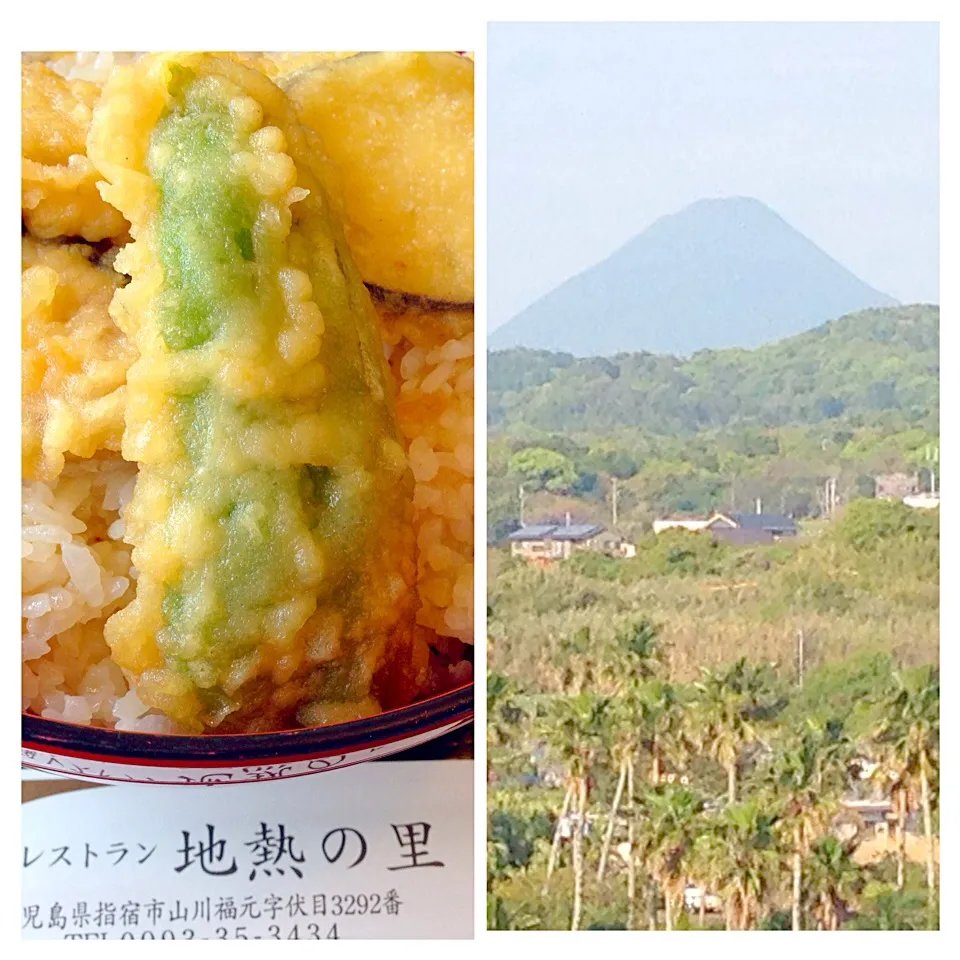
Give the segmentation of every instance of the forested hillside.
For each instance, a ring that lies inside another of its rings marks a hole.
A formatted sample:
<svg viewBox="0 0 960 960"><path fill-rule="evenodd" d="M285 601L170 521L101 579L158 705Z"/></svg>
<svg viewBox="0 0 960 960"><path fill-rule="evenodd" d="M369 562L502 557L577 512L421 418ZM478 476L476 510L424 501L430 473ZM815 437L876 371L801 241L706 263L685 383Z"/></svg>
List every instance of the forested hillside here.
<svg viewBox="0 0 960 960"><path fill-rule="evenodd" d="M489 468L488 506L491 538L518 524L518 487L524 484L529 517L561 517L568 509L581 519L611 520L612 479L618 478L618 522L639 535L654 517L669 510L750 509L758 497L769 507L802 516L817 515L824 480L836 477L841 499L872 495L876 475L902 471L918 474L921 487L928 487L939 430L939 307L916 305L859 311L807 332L752 350L701 351L688 359L641 353L579 360L569 355L517 349L491 353L488 366Z"/></svg>
<svg viewBox="0 0 960 960"><path fill-rule="evenodd" d="M925 305L864 310L827 323L811 331L751 350L702 350L688 359L645 353L620 354L610 358L575 359L571 355L521 349L493 352L488 360L488 414L491 424L503 428L519 422L546 430L605 430L628 425L666 434L695 431L740 422L770 426L842 420L852 425L884 424L894 421L936 429L939 358L939 307Z"/></svg>

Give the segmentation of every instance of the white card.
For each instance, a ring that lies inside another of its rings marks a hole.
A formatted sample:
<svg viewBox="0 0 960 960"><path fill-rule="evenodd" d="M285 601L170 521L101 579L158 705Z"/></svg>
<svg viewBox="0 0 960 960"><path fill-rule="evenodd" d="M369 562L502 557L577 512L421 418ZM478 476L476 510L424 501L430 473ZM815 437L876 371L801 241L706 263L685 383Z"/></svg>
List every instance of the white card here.
<svg viewBox="0 0 960 960"><path fill-rule="evenodd" d="M22 934L25 939L254 939L469 938L473 933L473 763L467 760L367 763L340 771L282 781L200 787L120 785L60 794L29 801L22 808Z"/></svg>

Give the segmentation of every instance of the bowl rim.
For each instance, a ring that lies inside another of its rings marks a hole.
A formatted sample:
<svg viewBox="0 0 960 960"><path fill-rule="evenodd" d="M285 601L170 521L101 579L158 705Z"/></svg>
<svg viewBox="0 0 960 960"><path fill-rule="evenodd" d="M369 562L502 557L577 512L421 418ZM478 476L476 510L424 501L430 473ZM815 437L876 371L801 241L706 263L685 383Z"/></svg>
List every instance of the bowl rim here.
<svg viewBox="0 0 960 960"><path fill-rule="evenodd" d="M155 734L102 728L22 714L21 748L53 754L147 766L177 765L222 767L231 764L292 762L342 754L375 747L454 723L461 725L473 719L474 686L472 682L415 703L358 720L326 726L256 734Z"/></svg>

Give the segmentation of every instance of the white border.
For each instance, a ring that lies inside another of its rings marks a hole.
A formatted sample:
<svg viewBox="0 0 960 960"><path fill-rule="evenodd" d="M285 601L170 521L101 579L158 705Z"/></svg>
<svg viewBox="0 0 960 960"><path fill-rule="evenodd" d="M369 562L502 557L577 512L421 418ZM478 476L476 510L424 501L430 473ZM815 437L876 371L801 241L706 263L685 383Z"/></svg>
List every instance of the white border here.
<svg viewBox="0 0 960 960"><path fill-rule="evenodd" d="M473 49L477 66L476 176L477 389L476 402L476 599L476 889L479 947L457 946L468 954L491 944L485 933L485 697L481 695L486 673L485 539L486 423L485 369L486 187L485 60L487 20L807 21L868 20L941 20L942 101L941 262L957 263L955 172L960 161L956 147L957 99L945 91L958 89L956 16L948 3L833 2L779 3L748 2L624 3L531 2L363 4L286 3L217 5L175 0L158 5L134 4L93 7L51 0L41 5L16 5L6 15L9 48L2 59L7 130L19 129L19 89L16 73L20 50L77 47L84 49L300 49ZM8 305L4 347L1 408L15 409L19 345L13 317L19 314L19 273L14 271L16 240L11 231L0 235L7 249L4 290ZM810 950L841 956L858 949L876 957L901 955L906 944L898 936L864 934L855 944L845 937L803 941L795 937L777 937L776 953L806 957ZM14 660L0 675L7 709L3 761L10 770L19 762L18 668ZM946 766L943 779L949 810L958 796L956 753L957 706L948 697L944 706ZM941 300L945 318L941 351L951 372L960 333L954 328L955 272L943 270ZM958 930L950 908L957 890L952 822L947 818L942 876L944 933ZM958 655L952 644L957 605L948 589L942 601L943 671L949 684L956 684ZM711 939L709 953L739 957L770 952L770 941L754 934ZM954 511L948 495L943 528L942 562L950 575L958 569ZM17 565L12 552L1 554L6 588L3 595L10 625L19 606ZM13 835L4 850L17 849L20 798L14 794L12 789L3 799L2 824ZM4 898L4 941L13 944L19 937L19 896ZM3 152L8 191L3 223L15 223L13 180L17 159L11 147ZM954 429L949 416L943 418L946 489L951 487ZM497 951L509 954L534 945L524 936L492 934ZM537 949L562 952L572 942L562 933L543 933L536 937ZM688 936L671 941L671 954L704 954L704 944ZM16 543L13 509L4 512L0 542ZM643 952L661 945L640 935L631 939L628 949ZM3 477L9 504L19 497L15 472ZM5 450L15 450L15 423L4 419ZM17 891L19 870L8 855L2 867ZM943 400L956 393L956 379L948 375L943 381ZM942 944L927 934L925 948L940 956ZM422 954L446 948L423 944L416 948ZM369 950L363 945L343 945L342 949ZM399 944L395 948L402 957L409 948ZM604 948L617 947L604 938Z"/></svg>

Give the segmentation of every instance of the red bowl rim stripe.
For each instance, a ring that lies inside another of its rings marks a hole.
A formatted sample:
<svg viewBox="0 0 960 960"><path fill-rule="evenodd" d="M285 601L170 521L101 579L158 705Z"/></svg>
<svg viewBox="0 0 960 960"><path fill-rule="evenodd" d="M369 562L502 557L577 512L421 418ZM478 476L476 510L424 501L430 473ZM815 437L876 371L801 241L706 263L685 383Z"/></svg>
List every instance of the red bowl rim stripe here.
<svg viewBox="0 0 960 960"><path fill-rule="evenodd" d="M200 736L140 733L99 728L22 714L22 749L91 760L160 767L219 767L291 762L351 753L399 740L452 723L469 721L473 715L473 687L472 683L419 702L356 721L322 727L258 734L204 735Z"/></svg>
<svg viewBox="0 0 960 960"><path fill-rule="evenodd" d="M187 784L130 777L111 777L103 775L102 771L96 775L88 774L78 774L72 771L66 771L59 775L91 781L125 784L133 783L154 786L183 786ZM244 785L258 781L258 777L249 779L225 780L191 783L188 785L205 786ZM279 777L266 777L258 782L273 782L280 779L287 780L308 776L312 776L325 771L307 770L294 773L286 773ZM346 755L347 761L330 769L342 769L364 763L368 759L355 753ZM385 760L406 749L402 741L395 741L396 749L381 754L376 760ZM26 761L22 764L31 769L50 772L48 768ZM185 769L194 769L192 764Z"/></svg>

